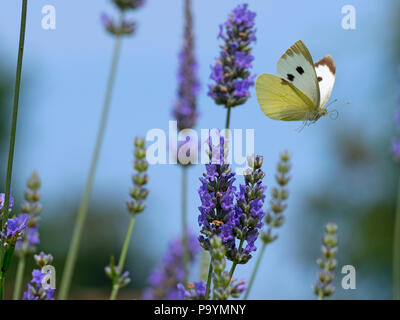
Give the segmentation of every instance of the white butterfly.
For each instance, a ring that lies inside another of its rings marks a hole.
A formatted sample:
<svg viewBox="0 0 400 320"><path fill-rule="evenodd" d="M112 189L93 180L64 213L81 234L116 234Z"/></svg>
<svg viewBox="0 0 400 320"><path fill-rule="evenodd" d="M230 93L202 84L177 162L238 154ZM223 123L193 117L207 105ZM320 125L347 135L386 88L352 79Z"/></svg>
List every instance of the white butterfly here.
<svg viewBox="0 0 400 320"><path fill-rule="evenodd" d="M324 107L328 101L331 95L335 81L336 73L336 67L333 59L329 54L314 64L311 56L307 48L301 40L298 41L285 52L279 60L277 66L277 70L280 77L270 74L262 74L257 78L256 85L257 98L261 109L265 115L274 120L293 121L305 121L316 122L321 116L325 116L329 113Z"/></svg>

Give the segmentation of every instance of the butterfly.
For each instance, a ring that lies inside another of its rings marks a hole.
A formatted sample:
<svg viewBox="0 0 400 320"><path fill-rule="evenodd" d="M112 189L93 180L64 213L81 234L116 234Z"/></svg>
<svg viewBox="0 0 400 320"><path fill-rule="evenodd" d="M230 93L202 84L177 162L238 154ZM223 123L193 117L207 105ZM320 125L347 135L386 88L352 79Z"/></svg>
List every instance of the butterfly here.
<svg viewBox="0 0 400 320"><path fill-rule="evenodd" d="M329 54L314 64L311 55L303 42L300 40L293 45L282 55L277 64L277 71L280 77L270 74L261 74L256 81L256 95L261 109L265 115L274 120L293 121L304 121L304 123L313 123L318 120L321 116L328 116L328 111L325 107L331 95L335 81L336 73L336 66L333 59Z"/></svg>

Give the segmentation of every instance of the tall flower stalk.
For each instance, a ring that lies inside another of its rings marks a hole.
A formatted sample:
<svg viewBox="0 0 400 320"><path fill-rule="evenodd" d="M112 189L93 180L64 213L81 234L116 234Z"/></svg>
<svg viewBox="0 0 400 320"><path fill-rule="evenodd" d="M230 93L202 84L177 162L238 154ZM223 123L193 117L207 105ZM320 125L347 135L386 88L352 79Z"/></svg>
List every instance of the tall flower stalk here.
<svg viewBox="0 0 400 320"><path fill-rule="evenodd" d="M249 10L247 4L241 4L236 7L228 17L228 21L221 25L218 37L224 41L220 55L212 69L211 78L215 83L209 85L209 96L214 100L217 105L224 105L227 110L225 128L229 130L230 122L231 108L245 103L250 96L250 89L254 84L254 75L251 75L252 62L254 58L251 53L252 49L251 45L256 40L255 31L255 13Z"/></svg>
<svg viewBox="0 0 400 320"><path fill-rule="evenodd" d="M131 217L117 266L115 266L113 257L111 257L110 265L105 268L106 274L112 281L112 290L110 300L115 300L117 296L119 289L128 284L130 281L128 272L123 272L124 267L128 250L136 215L139 213L144 211L145 207L144 201L147 197L149 192L145 187L148 181L148 176L146 172L148 167L148 163L145 158L146 158L145 140L142 138L135 138L134 144L135 146L134 154L135 158L134 163L134 167L137 173L132 176L132 178L134 185L131 189L130 193L131 199L127 203L127 208L131 215Z"/></svg>
<svg viewBox="0 0 400 320"><path fill-rule="evenodd" d="M69 249L65 267L63 273L59 298L62 300L67 299L74 270L79 249L84 226L96 171L107 123L118 63L120 55L121 43L121 38L126 35L130 35L134 33L135 29L135 24L125 19L125 11L137 9L143 4L144 0L113 0L114 4L118 7L120 15L119 23L115 23L112 19L105 15L102 16L102 23L106 30L115 37L115 41L112 60L107 85L100 123L97 135L95 147L92 157L91 163L83 195L76 219L72 238Z"/></svg>
<svg viewBox="0 0 400 320"><path fill-rule="evenodd" d="M21 206L22 213L27 214L29 218L27 224L27 229L24 233L21 240L16 243L15 251L18 258L18 263L15 284L13 295L13 299L17 300L21 298L21 289L25 267L25 261L27 256L36 252L37 246L40 242L38 228L39 228L40 214L42 208L40 202L40 193L39 191L41 183L38 173L33 172L27 181L27 188L24 194L25 199Z"/></svg>
<svg viewBox="0 0 400 320"><path fill-rule="evenodd" d="M184 5L185 18L184 33L184 42L183 49L179 55L180 65L178 75L178 97L174 104L173 114L177 121L177 126L179 130L189 129L194 127L198 116L197 108L197 96L199 87L199 83L196 75L197 67L194 50L193 17L191 6L191 0L185 0ZM184 283L187 282L189 270L188 271L189 257L187 226L187 198L188 164L179 163L182 171L181 190L181 218L182 240L184 251ZM191 143L187 141L186 143Z"/></svg>
<svg viewBox="0 0 400 320"><path fill-rule="evenodd" d="M21 80L23 58L25 37L27 10L27 0L22 0L21 20L18 53L17 65L14 92L14 97L12 113L12 118L9 148L6 178L6 185L3 210L0 221L0 230L2 230L8 218L9 214L11 191L11 185L13 164L15 144L17 123ZM12 259L13 252L3 248L1 248L0 251L1 258L0 283L0 299L3 299L4 291L4 285L6 273L4 267L4 263L8 263L8 259Z"/></svg>
<svg viewBox="0 0 400 320"><path fill-rule="evenodd" d="M290 154L286 152L282 152L280 155L280 160L277 166L277 171L275 177L277 186L272 189L272 198L270 203L270 207L265 216L265 222L268 226L265 231L261 231L262 246L259 253L249 281L248 288L243 299L247 299L254 282L257 273L265 250L266 246L277 239L278 235L273 233L273 230L282 226L285 220L283 213L287 206L287 201L289 194L287 187L290 179L289 173L291 168L290 159Z"/></svg>

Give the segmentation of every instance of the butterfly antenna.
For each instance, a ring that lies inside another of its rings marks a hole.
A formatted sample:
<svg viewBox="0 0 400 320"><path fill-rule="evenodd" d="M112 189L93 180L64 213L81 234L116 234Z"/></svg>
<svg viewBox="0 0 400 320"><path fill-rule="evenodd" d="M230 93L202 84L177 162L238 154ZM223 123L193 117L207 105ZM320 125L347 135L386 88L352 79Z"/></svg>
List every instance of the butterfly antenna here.
<svg viewBox="0 0 400 320"><path fill-rule="evenodd" d="M327 113L329 114L329 118L332 120L336 120L339 116L339 114L338 110L334 109L335 110L331 110Z"/></svg>
<svg viewBox="0 0 400 320"><path fill-rule="evenodd" d="M329 102L325 108L328 109L328 107L329 107L335 103L339 101L338 100L337 98L335 99L334 100Z"/></svg>

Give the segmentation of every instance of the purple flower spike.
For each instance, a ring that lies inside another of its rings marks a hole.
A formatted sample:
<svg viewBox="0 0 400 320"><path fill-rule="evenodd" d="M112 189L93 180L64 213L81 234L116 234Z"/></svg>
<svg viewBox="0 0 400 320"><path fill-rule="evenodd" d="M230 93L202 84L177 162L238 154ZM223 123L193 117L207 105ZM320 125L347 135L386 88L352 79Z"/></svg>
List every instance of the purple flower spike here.
<svg viewBox="0 0 400 320"><path fill-rule="evenodd" d="M143 299L150 300L156 299L160 300L178 300L188 298L184 293L185 289L184 286L179 284L184 281L184 267L183 263L184 255L184 250L181 238L180 238L170 242L166 255L164 256L162 266L159 267L153 270L148 280L149 286L144 292ZM196 237L192 234L188 232L188 243L189 259L191 263L193 263L197 254L200 250ZM203 292L201 285L195 283L196 292L199 293Z"/></svg>
<svg viewBox="0 0 400 320"><path fill-rule="evenodd" d="M40 270L39 269L35 269L32 273L32 279L29 284L28 282L27 288L27 292L26 290L23 295L23 300L55 300L54 297L54 289L44 287L42 282L46 274Z"/></svg>
<svg viewBox="0 0 400 320"><path fill-rule="evenodd" d="M199 91L199 82L196 75L197 69L197 65L194 52L193 20L190 4L190 1L185 0L185 19L184 42L184 46L182 51L179 56L180 65L179 69L178 78L179 87L178 92L178 98L175 103L173 113L178 123L178 129L181 130L194 127L198 116L198 113L196 109L197 99L197 95Z"/></svg>
<svg viewBox="0 0 400 320"><path fill-rule="evenodd" d="M234 107L245 103L250 96L250 89L254 84L254 77L250 72L254 58L251 53L251 45L256 39L254 26L254 22L256 14L248 9L248 4L243 4L236 7L230 15L227 22L220 26L220 31L218 38L222 39L225 43L215 65L211 67L211 79L215 82L209 86L209 91L208 95L213 98L216 104L221 105L225 105L225 107Z"/></svg>
<svg viewBox="0 0 400 320"><path fill-rule="evenodd" d="M22 213L27 214L29 218L26 224L27 228L22 238L16 243L15 250L17 255L21 257L36 252L37 246L40 242L39 233L39 229L40 215L42 207L40 203L40 191L41 183L39 175L36 172L32 173L27 181L27 187L24 193L24 201L21 206Z"/></svg>
<svg viewBox="0 0 400 320"><path fill-rule="evenodd" d="M35 260L37 264L41 269L34 269L32 273L32 280L28 283L27 287L27 291L24 292L23 296L23 300L54 300L54 292L55 290L51 288L51 279L50 284L46 282L49 279L45 279L46 273L42 271L44 266L50 266L53 260L53 256L50 254L46 254L41 251L40 255L35 255ZM50 275L51 271L49 271L48 275Z"/></svg>
<svg viewBox="0 0 400 320"><path fill-rule="evenodd" d="M211 137L209 140L210 149L212 150L212 155L210 158L210 163L206 165L206 173L203 174L203 178L200 178L201 186L198 192L202 203L199 208L200 214L198 218L198 222L201 228L202 235L199 238L201 246L206 250L210 250L210 240L214 235L219 236L225 241L231 240L231 229L230 224L233 217L235 208L234 201L236 189L233 185L235 178L235 173L231 171L230 165L224 162L224 137L220 135L220 145L216 146L212 145ZM215 159L214 154L218 147L218 159Z"/></svg>
<svg viewBox="0 0 400 320"><path fill-rule="evenodd" d="M26 223L27 223L29 216L26 214L20 214L18 216L8 220L4 227L4 228L1 234L1 239L5 242L15 245L15 242L21 237L23 232L27 227Z"/></svg>
<svg viewBox="0 0 400 320"><path fill-rule="evenodd" d="M250 253L256 251L255 241L257 240L260 230L263 226L262 220L265 214L263 210L266 186L263 185L262 180L265 175L261 168L263 161L263 156L256 156L248 159L250 169L245 174L245 184L240 186L239 191L236 195L236 202L235 211L226 227L226 231L227 236L225 245L227 250L226 255L228 259L237 263L242 264L246 263L252 257ZM236 238L242 246L237 247Z"/></svg>

